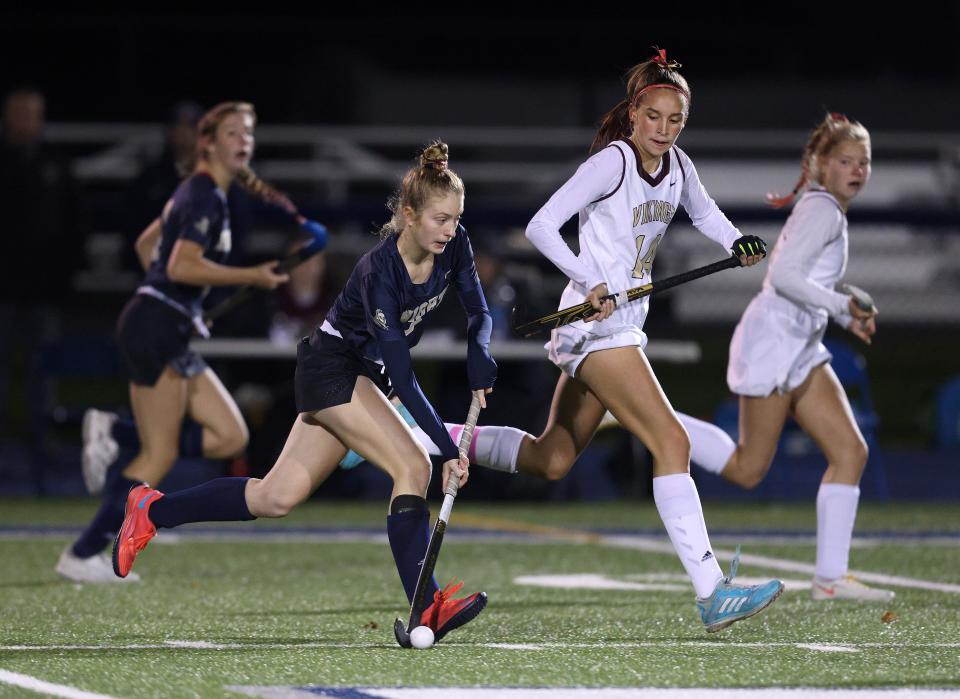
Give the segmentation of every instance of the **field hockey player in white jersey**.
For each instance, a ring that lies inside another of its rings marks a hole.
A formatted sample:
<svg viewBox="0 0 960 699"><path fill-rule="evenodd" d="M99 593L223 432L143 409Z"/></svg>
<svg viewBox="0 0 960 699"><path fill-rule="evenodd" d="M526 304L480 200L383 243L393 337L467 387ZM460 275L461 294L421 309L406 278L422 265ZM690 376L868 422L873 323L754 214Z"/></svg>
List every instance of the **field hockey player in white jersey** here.
<svg viewBox="0 0 960 699"><path fill-rule="evenodd" d="M592 145L595 152L537 213L527 227L527 238L571 279L560 300L560 309L587 300L598 310L591 319L554 329L547 347L551 360L562 370L545 432L536 439L525 438L518 453L518 467L528 473L539 467L542 475L553 479L566 474L590 440L607 409L652 452L654 464L653 488L655 503L677 553L696 590L697 606L707 631L716 631L764 609L780 595L784 585L777 579L752 587L732 583L737 561L725 578L711 548L696 487L689 474L690 443L643 352L647 339L642 330L650 298L618 307L601 297L652 281L653 259L678 205L682 205L698 230L751 265L763 259L764 245L758 237L741 235L707 194L689 157L674 145L688 118L690 103L690 86L661 49L653 57L629 70L626 97L605 116ZM579 215L580 255L575 255L561 238L560 228L574 213Z"/></svg>
<svg viewBox="0 0 960 699"><path fill-rule="evenodd" d="M478 426L469 457L478 464L509 472L519 471L552 480L564 477L587 445L608 409L649 448L654 458L654 496L659 513L697 593L697 603L706 631L716 631L762 610L777 598L784 587L778 579L756 586L737 586L724 577L711 549L696 488L689 474L689 441L642 351L647 339L642 330L649 299L616 307L612 301L599 302L609 289L620 291L651 281L654 257L677 206L682 204L699 230L750 265L761 261L765 249L759 237L741 236L704 190L690 159L673 144L688 119L690 88L662 50L651 59L634 67L628 75L627 97L605 116L593 145L596 151L535 215L527 229L527 238L571 279L560 301L561 309L589 299L598 312L589 320L554 329L548 347L550 359L562 369L545 431L537 438L511 427ZM560 236L560 226L574 214L579 214L581 253L575 256ZM455 436L460 426L447 425Z"/></svg>
<svg viewBox="0 0 960 699"><path fill-rule="evenodd" d="M828 114L810 136L804 150L800 180L789 197L767 196L775 207L796 203L773 250L761 292L748 305L731 340L727 379L730 389L739 396L739 444L714 425L683 415L679 416L690 434L693 463L747 489L757 487L769 470L786 418L791 415L822 450L828 462L817 496L817 551L812 593L814 600L850 599L865 601L887 601L895 597L893 591L871 588L847 575L849 553L860 493L859 484L869 453L844 391L830 365L831 356L821 341L830 317L868 345L876 331L876 307L860 290L837 291L847 266L847 207L868 182L871 171L871 145L868 131L857 122L837 113Z"/></svg>

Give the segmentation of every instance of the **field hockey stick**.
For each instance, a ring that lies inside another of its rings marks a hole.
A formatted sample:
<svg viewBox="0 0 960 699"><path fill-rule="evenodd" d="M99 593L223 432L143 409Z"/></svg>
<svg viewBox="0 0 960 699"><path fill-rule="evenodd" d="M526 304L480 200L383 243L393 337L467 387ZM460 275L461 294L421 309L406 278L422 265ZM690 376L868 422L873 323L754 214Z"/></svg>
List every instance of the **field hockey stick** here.
<svg viewBox="0 0 960 699"><path fill-rule="evenodd" d="M302 215L296 206L288 196L256 177L250 169L244 169L237 175L246 189L264 201L279 208L292 217L303 231L310 236L310 242L281 260L275 270L278 275L288 272L325 248L328 240L328 232L325 226ZM203 320L208 324L218 319L255 295L260 288L252 285L247 285L240 288L229 297L203 315Z"/></svg>
<svg viewBox="0 0 960 699"><path fill-rule="evenodd" d="M740 257L732 256L714 263L669 277L659 281L601 297L601 301L614 300L618 307L634 300L661 292L684 283L724 270L741 266ZM519 335L530 337L541 332L582 320L598 312L588 301L580 304L556 311L530 321L518 323L522 310L516 306L513 311L514 331Z"/></svg>
<svg viewBox="0 0 960 699"><path fill-rule="evenodd" d="M241 287L228 297L212 308L204 313L203 320L208 323L214 322L250 299L261 289L254 285L246 285ZM326 247L326 233L324 228L324 235L320 238L315 237L298 250L281 259L274 271L277 274L283 274L288 272L320 252ZM323 228L321 224L310 221L317 226Z"/></svg>
<svg viewBox="0 0 960 699"><path fill-rule="evenodd" d="M443 502L429 542L411 604L409 621L406 626L400 617L395 620L394 629L396 638L400 646L406 648L411 648L410 632L419 625L425 606L427 591L430 586L446 528L459 487L459 477L452 471L448 478ZM460 458L466 458L472 441L473 434L480 411L480 398L474 394L461 434L458 447Z"/></svg>

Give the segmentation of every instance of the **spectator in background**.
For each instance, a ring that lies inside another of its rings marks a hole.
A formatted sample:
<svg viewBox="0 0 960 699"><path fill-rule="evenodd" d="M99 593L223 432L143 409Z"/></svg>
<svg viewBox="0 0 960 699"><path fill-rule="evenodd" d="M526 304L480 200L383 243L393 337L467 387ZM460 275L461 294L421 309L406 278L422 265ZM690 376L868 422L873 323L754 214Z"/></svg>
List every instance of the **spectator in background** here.
<svg viewBox="0 0 960 699"><path fill-rule="evenodd" d="M203 111L199 105L191 101L182 101L173 106L166 126L164 147L159 157L147 161L128 191L126 210L130 218L124 225L129 231L140 232L158 216L173 191L178 187L184 176L183 168L191 162L196 146L196 128Z"/></svg>
<svg viewBox="0 0 960 699"><path fill-rule="evenodd" d="M336 297L337 289L331 284L327 269L326 253L322 252L310 258L289 272L289 283L279 288L276 294L276 308L269 330L269 338L272 343L279 346L294 345L322 322ZM293 252L300 243L295 243L288 248L288 252Z"/></svg>
<svg viewBox="0 0 960 699"><path fill-rule="evenodd" d="M543 362L502 362L499 368L501 380L499 388L501 399L493 403L485 412L485 422L508 424L531 430L537 429L546 421L552 390L548 389L555 381L554 368ZM499 343L518 340L513 331L512 311L519 299L530 300L535 296L529 280L511 270L508 256L504 254L505 239L503 235L475 235L475 264L480 282L486 296L493 323L491 338ZM486 474L481 474L476 482L482 480ZM503 483L493 481L500 489Z"/></svg>
<svg viewBox="0 0 960 699"><path fill-rule="evenodd" d="M57 157L43 141L46 104L45 96L35 88L19 88L3 99L0 129L0 209L3 213L3 246L4 270L0 278L0 328L16 328L16 332L5 332L0 340L0 436L4 433L12 376L26 371L13 372L18 355L16 342L22 351L24 369L29 367L40 346L59 336L63 303L67 301L76 264L82 248L84 227L80 219L76 187L67 162ZM42 274L37 270L42 259Z"/></svg>
<svg viewBox="0 0 960 699"><path fill-rule="evenodd" d="M504 269L504 262L497 249L502 243L501 237L486 236L478 237L475 249L475 263L479 279L487 297L493 322L492 339L499 340L509 340L513 338L511 323L511 314L517 298L517 282L506 275Z"/></svg>

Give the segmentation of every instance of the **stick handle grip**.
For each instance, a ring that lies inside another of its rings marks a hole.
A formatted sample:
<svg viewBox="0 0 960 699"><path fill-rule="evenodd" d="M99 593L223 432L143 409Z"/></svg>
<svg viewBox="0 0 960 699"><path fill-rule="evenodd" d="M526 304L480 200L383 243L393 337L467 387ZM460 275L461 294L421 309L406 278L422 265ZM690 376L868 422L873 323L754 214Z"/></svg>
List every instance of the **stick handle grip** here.
<svg viewBox="0 0 960 699"><path fill-rule="evenodd" d="M480 398L474 395L469 408L467 417L464 423L458 446L459 454L461 458L467 458L473 435L480 412ZM454 499L457 495L459 487L459 479L450 476L444 494ZM443 505L446 506L446 497Z"/></svg>

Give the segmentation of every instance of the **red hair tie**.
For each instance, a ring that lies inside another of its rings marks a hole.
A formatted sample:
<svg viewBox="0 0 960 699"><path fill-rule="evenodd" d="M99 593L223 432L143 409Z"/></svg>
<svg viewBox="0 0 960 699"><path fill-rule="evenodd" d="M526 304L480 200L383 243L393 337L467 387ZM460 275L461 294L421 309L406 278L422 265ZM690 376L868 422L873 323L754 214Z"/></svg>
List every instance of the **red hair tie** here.
<svg viewBox="0 0 960 699"><path fill-rule="evenodd" d="M774 208L779 209L791 204L807 182L807 176L804 172L789 195L783 196L778 193L770 192L766 193L766 199L769 205Z"/></svg>
<svg viewBox="0 0 960 699"><path fill-rule="evenodd" d="M653 46L656 53L651 60L658 65L667 69L674 69L682 67L682 64L676 61L670 61L667 59L666 50Z"/></svg>
<svg viewBox="0 0 960 699"><path fill-rule="evenodd" d="M829 116L832 120L841 122L845 123L850 122L848 118L845 114L837 112L830 112Z"/></svg>

